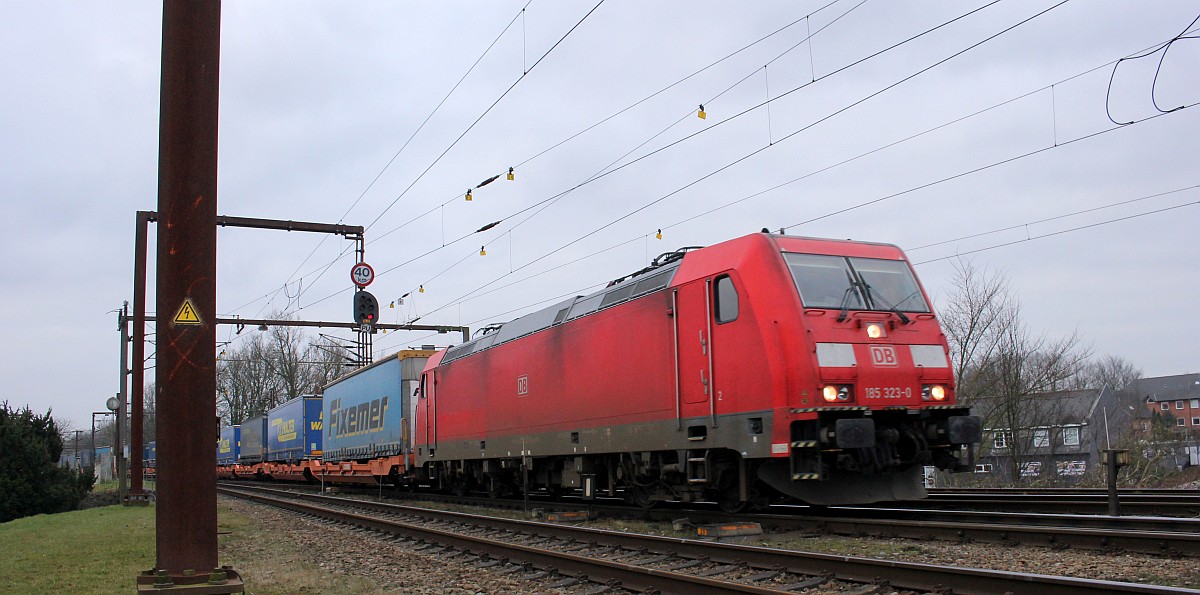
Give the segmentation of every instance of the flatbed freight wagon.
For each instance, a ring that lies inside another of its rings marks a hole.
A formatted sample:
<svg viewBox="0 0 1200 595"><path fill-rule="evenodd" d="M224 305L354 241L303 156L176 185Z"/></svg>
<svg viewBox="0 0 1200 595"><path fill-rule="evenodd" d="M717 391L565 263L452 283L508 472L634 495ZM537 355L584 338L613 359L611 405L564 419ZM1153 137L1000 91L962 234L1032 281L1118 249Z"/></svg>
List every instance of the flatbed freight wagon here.
<svg viewBox="0 0 1200 595"><path fill-rule="evenodd" d="M276 480L302 481L311 479L309 468L319 464L322 453L322 398L318 395L302 395L270 410L267 415L266 473Z"/></svg>
<svg viewBox="0 0 1200 595"><path fill-rule="evenodd" d="M421 371L433 350L403 350L393 355L337 379L324 388L324 433L323 465L318 475L322 481L337 483L399 483L412 463L410 437L412 433L414 398Z"/></svg>

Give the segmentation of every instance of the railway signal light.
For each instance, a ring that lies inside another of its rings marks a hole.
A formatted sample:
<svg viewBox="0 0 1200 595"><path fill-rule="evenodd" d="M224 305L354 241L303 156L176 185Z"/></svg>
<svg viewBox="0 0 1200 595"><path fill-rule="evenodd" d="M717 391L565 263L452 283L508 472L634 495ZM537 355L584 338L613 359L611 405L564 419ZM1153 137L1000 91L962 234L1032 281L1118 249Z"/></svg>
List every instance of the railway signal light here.
<svg viewBox="0 0 1200 595"><path fill-rule="evenodd" d="M364 291L359 291L354 294L353 307L353 318L356 324L361 325L372 325L377 321L379 314L379 306L377 300L371 293Z"/></svg>

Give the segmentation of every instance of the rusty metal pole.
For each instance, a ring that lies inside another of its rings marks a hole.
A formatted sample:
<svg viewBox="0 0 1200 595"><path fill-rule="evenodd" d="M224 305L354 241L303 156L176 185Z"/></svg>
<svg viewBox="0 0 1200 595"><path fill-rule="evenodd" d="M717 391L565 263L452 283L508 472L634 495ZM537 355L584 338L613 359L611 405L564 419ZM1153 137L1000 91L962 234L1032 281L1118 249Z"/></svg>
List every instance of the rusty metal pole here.
<svg viewBox="0 0 1200 595"><path fill-rule="evenodd" d="M163 2L156 311L160 313L156 334L157 434L158 466L156 524L157 568L176 576L189 569L204 574L217 566L216 454L212 420L215 412L216 253L218 88L221 1L217 0L167 0Z"/></svg>
<svg viewBox="0 0 1200 595"><path fill-rule="evenodd" d="M127 503L126 474L130 465L124 454L124 426L128 410L127 406L128 390L128 350L129 346L127 321L129 304L125 302L118 315L118 322L121 344L119 390L118 396L117 425L118 448L117 453L118 481L118 493L119 501L123 504ZM130 458L134 458L134 452L131 448Z"/></svg>
<svg viewBox="0 0 1200 595"><path fill-rule="evenodd" d="M132 329L130 333L132 344L132 363L130 372L132 388L131 401L131 484L130 493L131 499L144 500L143 477L144 471L142 457L136 454L143 452L144 418L144 395L145 341L144 332L146 321L146 281L148 224L151 219L152 212L138 211L136 217L133 308Z"/></svg>

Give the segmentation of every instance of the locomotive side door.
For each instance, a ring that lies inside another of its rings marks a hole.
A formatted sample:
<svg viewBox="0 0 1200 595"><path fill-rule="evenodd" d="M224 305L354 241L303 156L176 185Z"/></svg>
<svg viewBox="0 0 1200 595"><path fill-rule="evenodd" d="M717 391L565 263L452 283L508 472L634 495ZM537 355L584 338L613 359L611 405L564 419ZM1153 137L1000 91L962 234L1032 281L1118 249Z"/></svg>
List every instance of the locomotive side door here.
<svg viewBox="0 0 1200 595"><path fill-rule="evenodd" d="M682 428L683 419L714 416L712 405L713 376L711 334L711 317L708 306L709 279L701 279L672 289L672 301L675 348L677 392L676 410Z"/></svg>
<svg viewBox="0 0 1200 595"><path fill-rule="evenodd" d="M421 385L422 395L422 402L424 410L424 427L417 430L424 433L424 441L430 457L435 453L437 442L436 370L432 370L422 375Z"/></svg>

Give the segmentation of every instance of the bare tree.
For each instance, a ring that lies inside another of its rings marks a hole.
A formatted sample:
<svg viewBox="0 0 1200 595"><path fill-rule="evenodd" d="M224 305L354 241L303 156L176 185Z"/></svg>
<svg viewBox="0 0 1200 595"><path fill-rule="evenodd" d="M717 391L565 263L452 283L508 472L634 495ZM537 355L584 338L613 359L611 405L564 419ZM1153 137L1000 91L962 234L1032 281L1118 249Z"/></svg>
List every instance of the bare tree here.
<svg viewBox="0 0 1200 595"><path fill-rule="evenodd" d="M1095 361L1088 363L1072 381L1076 388L1107 388L1113 390L1121 390L1127 388L1136 380L1142 377L1142 371L1131 362L1118 356L1106 355Z"/></svg>
<svg viewBox="0 0 1200 595"><path fill-rule="evenodd" d="M264 414L277 403L280 386L270 361L268 344L261 334L255 332L228 349L218 362L218 410L224 420L231 425L237 425L248 418Z"/></svg>
<svg viewBox="0 0 1200 595"><path fill-rule="evenodd" d="M311 340L306 348L304 357L303 380L305 388L305 393L320 393L325 386L347 371L349 364L346 357L347 351L344 347L327 338Z"/></svg>
<svg viewBox="0 0 1200 595"><path fill-rule="evenodd" d="M320 393L326 385L345 370L345 349L328 339L309 339L301 327L279 325L271 327L268 332L254 332L242 337L225 350L218 363L218 411L224 421L232 425L241 423L246 419L264 414L272 408L286 401L303 395ZM279 320L286 315L276 312L270 316Z"/></svg>
<svg viewBox="0 0 1200 595"><path fill-rule="evenodd" d="M143 444L156 440L156 385L152 382L144 387L143 392Z"/></svg>
<svg viewBox="0 0 1200 595"><path fill-rule="evenodd" d="M299 327L279 325L271 327L267 339L267 361L273 373L277 378L281 394L278 402L283 402L305 394L307 387L303 377L305 332Z"/></svg>
<svg viewBox="0 0 1200 595"><path fill-rule="evenodd" d="M1165 479L1176 473L1172 460L1177 450L1178 433L1173 416L1156 411L1151 411L1149 417L1149 430L1141 435L1127 431L1115 445L1116 448L1129 450L1129 465L1120 472L1119 479L1123 487L1162 487Z"/></svg>
<svg viewBox="0 0 1200 595"><path fill-rule="evenodd" d="M984 428L992 431L991 439L979 444L980 451L1005 459L1013 482L1022 483L1021 466L1033 449L1033 432L1037 429L1052 428L1062 424L1064 415L1059 402L1039 394L1066 388L1069 380L1078 375L1088 356L1088 350L1081 348L1078 333L1056 340L1030 334L1021 318L1019 302L1012 295L1004 275L979 270L968 261L956 261L955 266L954 290L940 311L956 371L957 393L961 402L975 406Z"/></svg>
<svg viewBox="0 0 1200 595"><path fill-rule="evenodd" d="M1065 415L1059 399L1047 398L1042 394L1062 389L1064 385L1086 361L1087 353L1079 347L1078 335L1074 334L1052 341L1042 337L1031 337L1020 321L1018 308L1013 306L1012 324L1008 325L992 358L983 363L975 378L977 390L989 396L991 407L983 408L983 425L1011 433L1004 453L1013 481L1019 483L1023 481L1020 471L1021 462L1027 461L1033 449L1033 433L1035 428L1053 428L1063 425Z"/></svg>
<svg viewBox="0 0 1200 595"><path fill-rule="evenodd" d="M973 378L994 355L1001 343L1005 329L1012 325L1014 299L1009 291L1007 279L1000 273L989 274L987 270L979 270L969 261L959 259L953 262L956 273L952 281L953 289L946 303L939 308L943 328L949 344L959 398L967 402L981 395Z"/></svg>

